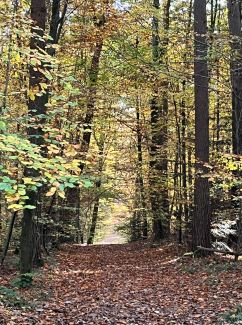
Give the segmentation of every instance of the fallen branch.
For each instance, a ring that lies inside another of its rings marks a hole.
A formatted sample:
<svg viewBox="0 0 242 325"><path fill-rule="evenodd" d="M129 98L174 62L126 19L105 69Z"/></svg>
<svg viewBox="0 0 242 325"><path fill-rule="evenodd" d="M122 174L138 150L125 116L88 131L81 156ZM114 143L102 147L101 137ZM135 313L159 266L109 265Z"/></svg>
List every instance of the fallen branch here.
<svg viewBox="0 0 242 325"><path fill-rule="evenodd" d="M242 256L242 252L236 252L226 251L215 249L209 248L205 248L200 246L196 247L199 249L197 250L204 250L213 252L217 252L219 253L232 255L237 256Z"/></svg>

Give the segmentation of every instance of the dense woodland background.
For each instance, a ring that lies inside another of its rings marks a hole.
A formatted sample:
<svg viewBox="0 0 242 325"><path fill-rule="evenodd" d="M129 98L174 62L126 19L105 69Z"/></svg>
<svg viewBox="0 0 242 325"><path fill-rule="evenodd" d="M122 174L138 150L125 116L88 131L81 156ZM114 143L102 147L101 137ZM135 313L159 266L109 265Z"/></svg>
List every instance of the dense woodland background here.
<svg viewBox="0 0 242 325"><path fill-rule="evenodd" d="M126 1L92 0L88 1L70 0L21 0L9 1L1 0L0 5L0 130L0 183L1 207L0 240L3 262L10 244L20 252L21 274L29 273L34 265L41 265L43 254L49 254L50 248L66 241L91 244L114 226L131 242L152 237L155 241L166 238L187 243L194 252L200 246L211 249L211 236L228 250L236 241L239 255L241 224L242 81L241 1L204 0Z"/></svg>

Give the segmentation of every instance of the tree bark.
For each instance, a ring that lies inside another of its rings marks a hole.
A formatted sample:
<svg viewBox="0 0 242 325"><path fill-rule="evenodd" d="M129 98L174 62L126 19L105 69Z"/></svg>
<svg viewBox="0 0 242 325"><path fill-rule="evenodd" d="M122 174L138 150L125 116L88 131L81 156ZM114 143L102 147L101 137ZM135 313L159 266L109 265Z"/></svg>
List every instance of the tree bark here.
<svg viewBox="0 0 242 325"><path fill-rule="evenodd" d="M159 175L152 175L151 183L153 183L151 193L151 202L153 218L153 226L154 240L158 240L163 238L169 234L170 229L169 220L166 220L168 215L169 206L167 189L163 187L161 190L156 188L157 178L166 178L167 170L167 162L165 157L157 157L157 149L160 147L164 147L167 139L167 130L166 121L168 110L168 104L167 93L168 83L165 83L162 101L162 105L159 102L158 88L155 84L154 95L151 104L151 116L152 136L151 157L150 166L153 173ZM162 56L164 56L168 42L167 34L166 34L162 45L159 41L159 27L158 18L154 14L152 24L152 39L153 61L157 63L160 61ZM168 0L164 8L165 11L164 26L166 32L169 28L169 18L170 0ZM159 0L154 0L153 5L157 13L160 6ZM162 119L163 121L163 127L158 131L158 125ZM163 46L161 51L158 46Z"/></svg>
<svg viewBox="0 0 242 325"><path fill-rule="evenodd" d="M35 248L35 243L32 241L33 219L36 210L24 209L22 221L22 228L20 242L20 273L23 274L31 272ZM34 22L32 28L32 33L36 33L38 36L43 37L43 31L45 30L46 16L46 9L45 0L31 0L31 18ZM30 116L33 116L41 114L45 115L46 111L46 104L49 96L46 93L41 96L36 96L34 100L29 99L28 108L28 112ZM30 127L29 130L28 135L30 142L40 146L44 143L43 137L44 133L41 126L37 128ZM29 70L30 79L29 80L29 88L31 89L37 86L40 90L40 83L44 75L39 70L35 71L32 65ZM32 36L30 46L30 50L36 50L38 47L43 50L45 49L45 42ZM34 192L29 190L26 193L29 198L26 202L27 205L37 206L38 191ZM37 177L39 172L31 168L26 168L25 173L25 177ZM45 119L43 117L39 123L40 125L45 123Z"/></svg>
<svg viewBox="0 0 242 325"><path fill-rule="evenodd" d="M198 245L209 248L211 247L210 230L210 213L209 190L209 183L207 177L203 177L208 171L204 163L209 163L209 109L208 86L208 82L207 51L206 28L207 30L206 0L195 0L194 7L194 49L195 59L194 68L195 90L195 160L195 172L194 209L194 213L192 231L192 250L196 250Z"/></svg>
<svg viewBox="0 0 242 325"><path fill-rule="evenodd" d="M17 215L17 211L14 211L12 214L12 215L8 231L6 240L4 246L1 259L1 263L2 265L4 261L7 254L7 253L9 246L12 234L13 229L14 227L14 223Z"/></svg>
<svg viewBox="0 0 242 325"><path fill-rule="evenodd" d="M95 234L96 226L98 218L99 204L100 198L100 194L97 192L93 210L92 220L91 225L89 237L87 241L87 244L93 244ZM96 183L96 189L99 190L101 186L101 175L103 168L104 163L104 159L103 157L104 153L105 135L103 138L102 135L99 144L97 140L97 144L99 148L99 166L98 171L99 175L99 179Z"/></svg>
<svg viewBox="0 0 242 325"><path fill-rule="evenodd" d="M141 125L140 116L140 105L138 97L137 99L136 115L137 125L137 141L138 161L138 171L136 176L137 178L138 192L140 192L141 203L142 207L141 213L142 231L143 239L146 239L148 236L148 230L147 211L147 207L145 195L144 185L142 169L143 169L143 164L142 143Z"/></svg>
<svg viewBox="0 0 242 325"><path fill-rule="evenodd" d="M242 55L240 36L241 38L241 14L239 1L233 0L227 0L228 11L229 29L230 35L232 36L231 45L231 71L232 93L232 130L233 152L235 154L242 154L242 69L241 55Z"/></svg>
<svg viewBox="0 0 242 325"><path fill-rule="evenodd" d="M90 233L87 242L87 244L93 244L94 240L95 233L97 221L98 219L99 204L99 200L100 198L98 194L95 200L93 211L91 224ZM96 184L96 188L99 189L101 186L101 181L98 181Z"/></svg>

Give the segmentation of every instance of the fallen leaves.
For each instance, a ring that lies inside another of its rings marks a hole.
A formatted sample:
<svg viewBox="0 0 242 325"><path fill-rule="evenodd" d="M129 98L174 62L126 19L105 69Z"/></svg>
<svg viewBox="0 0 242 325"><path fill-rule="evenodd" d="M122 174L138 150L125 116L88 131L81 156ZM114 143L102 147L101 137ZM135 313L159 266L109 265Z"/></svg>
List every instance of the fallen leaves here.
<svg viewBox="0 0 242 325"><path fill-rule="evenodd" d="M8 324L112 324L116 325L129 324L158 324L214 324L224 312L231 309L242 300L241 263L232 266L228 270L228 260L222 259L215 266L213 258L200 259L196 260L186 256L185 260L178 257L183 255L182 247L174 245L167 245L154 249L146 241L132 244L87 246L65 245L56 258L57 263L54 267L49 265L42 269L42 277L37 279L36 286L20 292L33 302L34 298L37 306L24 310L8 308L12 313ZM47 293L42 303L40 293ZM192 274L186 271L193 270Z"/></svg>

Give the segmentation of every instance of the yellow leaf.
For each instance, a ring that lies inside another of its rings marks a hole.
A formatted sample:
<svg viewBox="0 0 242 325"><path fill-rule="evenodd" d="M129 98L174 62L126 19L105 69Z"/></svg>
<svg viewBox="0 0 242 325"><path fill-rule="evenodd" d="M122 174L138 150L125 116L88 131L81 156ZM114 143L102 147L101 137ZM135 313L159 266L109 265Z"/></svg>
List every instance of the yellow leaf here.
<svg viewBox="0 0 242 325"><path fill-rule="evenodd" d="M40 83L40 85L42 88L43 89L47 89L48 87L46 83Z"/></svg>
<svg viewBox="0 0 242 325"><path fill-rule="evenodd" d="M58 194L61 198L65 198L65 193L63 191L59 191Z"/></svg>
<svg viewBox="0 0 242 325"><path fill-rule="evenodd" d="M33 182L31 178L23 178L24 182L24 184L35 184L35 182Z"/></svg>
<svg viewBox="0 0 242 325"><path fill-rule="evenodd" d="M15 211L19 211L17 210L23 209L23 205L19 204L13 204L9 206L8 209L13 209Z"/></svg>
<svg viewBox="0 0 242 325"><path fill-rule="evenodd" d="M29 90L28 93L28 95L31 100L35 100L35 96L32 90Z"/></svg>

